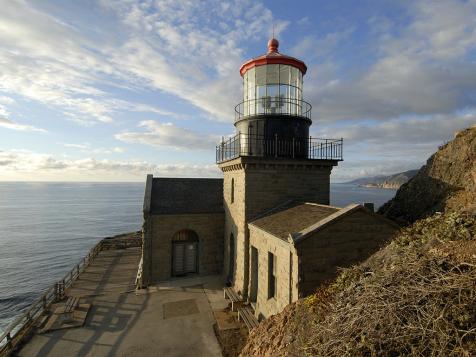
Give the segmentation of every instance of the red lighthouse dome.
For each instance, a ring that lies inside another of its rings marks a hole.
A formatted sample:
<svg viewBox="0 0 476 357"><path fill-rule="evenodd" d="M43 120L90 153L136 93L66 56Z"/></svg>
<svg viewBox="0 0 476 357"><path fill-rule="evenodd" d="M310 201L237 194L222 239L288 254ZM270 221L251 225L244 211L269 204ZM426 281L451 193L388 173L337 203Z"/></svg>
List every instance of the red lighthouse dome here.
<svg viewBox="0 0 476 357"><path fill-rule="evenodd" d="M273 38L268 41L268 52L261 56L252 59L246 62L241 66L240 71L241 77L250 69L254 67L271 64L277 64L288 65L293 67L299 69L302 75L306 74L307 68L304 62L296 58L279 53L278 49L279 47L279 40Z"/></svg>

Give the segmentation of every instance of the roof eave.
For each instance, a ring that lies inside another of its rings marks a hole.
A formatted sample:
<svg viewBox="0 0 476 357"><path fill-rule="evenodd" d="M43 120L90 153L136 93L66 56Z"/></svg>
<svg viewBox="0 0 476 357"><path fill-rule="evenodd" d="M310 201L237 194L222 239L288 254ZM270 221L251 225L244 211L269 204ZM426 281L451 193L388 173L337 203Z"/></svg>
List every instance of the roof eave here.
<svg viewBox="0 0 476 357"><path fill-rule="evenodd" d="M298 69L305 75L307 71L307 67L304 62L294 58L290 57L274 57L262 56L264 57L259 57L246 62L240 68L240 75L242 76L250 69L254 67L271 64L283 64L292 66Z"/></svg>

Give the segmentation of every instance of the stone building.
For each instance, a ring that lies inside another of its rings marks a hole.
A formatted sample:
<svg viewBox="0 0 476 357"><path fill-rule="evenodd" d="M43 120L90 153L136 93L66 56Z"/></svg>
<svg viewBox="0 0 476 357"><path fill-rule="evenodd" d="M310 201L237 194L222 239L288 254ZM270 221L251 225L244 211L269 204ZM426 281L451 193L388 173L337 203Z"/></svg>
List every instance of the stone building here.
<svg viewBox="0 0 476 357"><path fill-rule="evenodd" d="M320 284L334 276L339 266L345 266L363 259L378 248L395 230L394 224L360 205L339 208L330 206L330 176L332 169L342 158L343 139L318 139L308 135L311 122L311 105L303 100L303 77L308 69L303 61L279 53L277 40L273 39L268 42L268 53L244 63L239 71L243 79L243 101L235 107L235 121L236 135L221 142L216 148L216 161L223 174L223 179L165 179L148 176L144 204L144 235L142 273L142 285L146 286L150 282L188 274L208 274L220 272L226 281L243 300L249 302L257 317L267 317L282 310L285 305L311 292Z"/></svg>
<svg viewBox="0 0 476 357"><path fill-rule="evenodd" d="M277 207L249 223L250 237L250 275L248 300L252 305L257 316L266 318L283 310L286 305L313 292L319 285L335 277L337 267L350 266L370 256L395 231L396 225L360 205L354 204L341 208L311 203L302 203L296 202Z"/></svg>
<svg viewBox="0 0 476 357"><path fill-rule="evenodd" d="M143 211L144 215L143 231L142 278L142 285L146 286L152 280L164 280L193 273L208 274L216 274L222 272L223 258L224 212L223 205L223 179L155 178L148 174L147 178Z"/></svg>

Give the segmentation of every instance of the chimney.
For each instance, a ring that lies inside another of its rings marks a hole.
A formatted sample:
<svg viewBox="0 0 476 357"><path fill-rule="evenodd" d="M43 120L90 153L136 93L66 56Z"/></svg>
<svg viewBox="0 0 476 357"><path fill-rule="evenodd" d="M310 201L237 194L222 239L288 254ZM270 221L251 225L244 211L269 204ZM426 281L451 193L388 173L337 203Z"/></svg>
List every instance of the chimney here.
<svg viewBox="0 0 476 357"><path fill-rule="evenodd" d="M370 202L365 202L364 201L363 206L372 212L374 212L374 203Z"/></svg>

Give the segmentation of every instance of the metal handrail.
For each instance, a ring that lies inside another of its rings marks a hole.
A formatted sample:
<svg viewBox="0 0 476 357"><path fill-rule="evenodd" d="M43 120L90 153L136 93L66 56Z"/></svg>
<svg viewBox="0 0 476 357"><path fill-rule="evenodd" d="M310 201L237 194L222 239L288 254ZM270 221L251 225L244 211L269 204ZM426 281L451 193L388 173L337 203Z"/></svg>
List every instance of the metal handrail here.
<svg viewBox="0 0 476 357"><path fill-rule="evenodd" d="M271 138L259 135L239 134L222 141L216 148L216 162L219 163L234 159L241 156L265 157L274 158L293 158L319 160L328 160L343 161L343 139L326 139L309 137L301 138L281 138L276 135Z"/></svg>
<svg viewBox="0 0 476 357"><path fill-rule="evenodd" d="M121 249L140 246L142 243L141 239L132 238L124 239L119 238L111 239L106 238L98 242L80 262L74 266L74 268L61 279L45 291L42 296L33 303L28 310L23 313L12 322L8 326L5 331L0 337L0 356L8 355L31 329L34 323L42 314L48 310L52 303L59 301L64 298L65 290L70 287L79 276L90 264L99 253L100 251L117 248Z"/></svg>
<svg viewBox="0 0 476 357"><path fill-rule="evenodd" d="M265 96L260 98L247 100L244 101L235 106L235 121L241 120L241 119L255 116L270 115L283 115L288 116L303 117L311 120L311 112L312 108L311 104L303 100L294 98L287 98L280 96Z"/></svg>

